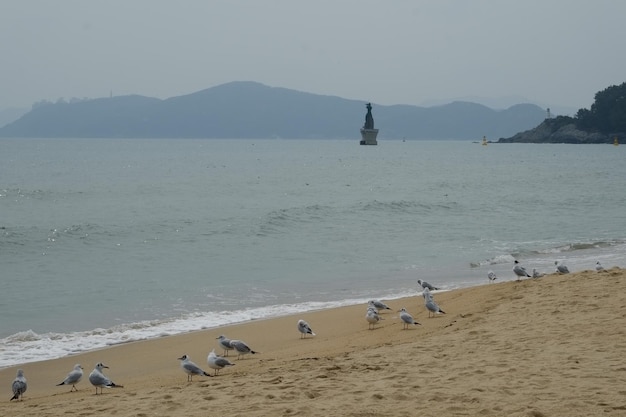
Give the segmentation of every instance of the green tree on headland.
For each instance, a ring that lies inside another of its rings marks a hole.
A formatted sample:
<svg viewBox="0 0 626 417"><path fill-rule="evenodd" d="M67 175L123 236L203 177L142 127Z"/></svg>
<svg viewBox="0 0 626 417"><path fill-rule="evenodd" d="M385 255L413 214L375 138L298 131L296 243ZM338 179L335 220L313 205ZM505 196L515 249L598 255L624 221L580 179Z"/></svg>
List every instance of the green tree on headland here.
<svg viewBox="0 0 626 417"><path fill-rule="evenodd" d="M596 131L605 133L618 132L626 132L626 82L618 86L611 86L595 94L595 100L590 109L581 109L577 111L575 123L579 129L587 131Z"/></svg>

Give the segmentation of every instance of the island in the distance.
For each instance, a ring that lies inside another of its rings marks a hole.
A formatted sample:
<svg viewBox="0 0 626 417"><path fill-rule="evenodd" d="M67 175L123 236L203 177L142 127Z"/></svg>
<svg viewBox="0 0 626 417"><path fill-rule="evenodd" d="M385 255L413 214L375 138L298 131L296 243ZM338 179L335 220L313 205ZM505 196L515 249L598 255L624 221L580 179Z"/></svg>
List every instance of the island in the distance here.
<svg viewBox="0 0 626 417"><path fill-rule="evenodd" d="M554 118L549 116L539 125L532 129L518 133L508 138L500 138L496 143L559 143L582 144L617 144L626 142L626 82L618 86L611 86L595 94L595 100L590 109L579 109L575 117L561 116Z"/></svg>

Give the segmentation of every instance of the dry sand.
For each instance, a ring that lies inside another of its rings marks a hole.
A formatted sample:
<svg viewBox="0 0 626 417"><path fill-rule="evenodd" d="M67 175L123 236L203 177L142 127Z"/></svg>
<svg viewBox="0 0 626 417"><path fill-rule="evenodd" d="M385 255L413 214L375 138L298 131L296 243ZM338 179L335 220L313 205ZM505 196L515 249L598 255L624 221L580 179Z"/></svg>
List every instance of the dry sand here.
<svg viewBox="0 0 626 417"><path fill-rule="evenodd" d="M500 283L436 294L435 298L447 314L428 319L421 296L387 302L391 307L375 330L368 330L364 305L339 308L197 332L150 341L131 343L61 359L21 365L30 384L23 401L9 401L16 367L0 370L0 387L4 387L5 400L0 400L0 416L291 416L626 416L626 273L617 267L599 274L593 271ZM206 357L211 348L219 352L216 337L221 334L246 341L258 353L237 361L231 354L236 366L223 370L218 377L196 377L189 383L176 358L186 353L207 372ZM87 377L97 361L108 365L107 376L125 388L107 389L97 396ZM70 392L68 386L56 386L77 362L86 368L77 392ZM396 311L405 306L422 325L404 331ZM301 340L295 324L300 317L308 321L318 336Z"/></svg>

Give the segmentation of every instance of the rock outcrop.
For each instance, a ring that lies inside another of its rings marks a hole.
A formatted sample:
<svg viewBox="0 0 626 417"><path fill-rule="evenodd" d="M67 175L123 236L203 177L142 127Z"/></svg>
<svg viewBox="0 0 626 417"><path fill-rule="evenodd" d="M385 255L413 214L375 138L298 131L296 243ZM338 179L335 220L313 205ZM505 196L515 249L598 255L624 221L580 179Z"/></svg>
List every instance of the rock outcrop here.
<svg viewBox="0 0 626 417"><path fill-rule="evenodd" d="M533 129L518 133L510 138L500 138L497 143L558 143L581 144L598 144L613 143L616 136L621 143L626 143L626 133L622 132L609 133L593 132L589 132L578 129L573 122L564 124L557 119L547 119L538 126Z"/></svg>

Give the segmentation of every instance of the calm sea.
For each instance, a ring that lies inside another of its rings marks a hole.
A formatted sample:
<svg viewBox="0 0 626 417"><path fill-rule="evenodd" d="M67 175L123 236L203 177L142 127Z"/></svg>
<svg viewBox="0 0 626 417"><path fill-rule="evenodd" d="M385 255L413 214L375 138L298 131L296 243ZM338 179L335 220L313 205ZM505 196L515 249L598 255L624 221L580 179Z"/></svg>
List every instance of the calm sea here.
<svg viewBox="0 0 626 417"><path fill-rule="evenodd" d="M606 266L626 266L626 146L493 144L484 146L466 141L380 141L379 146L359 146L357 140L252 140L4 139L0 141L0 275L0 367L61 356L123 342L156 337L254 319L328 307L360 303L372 298L390 299L416 294L418 277L446 289L487 283L487 270L494 270L502 281L513 280L512 261L517 258L528 268L552 273L555 260L563 260L571 270L592 269L598 259Z"/></svg>

